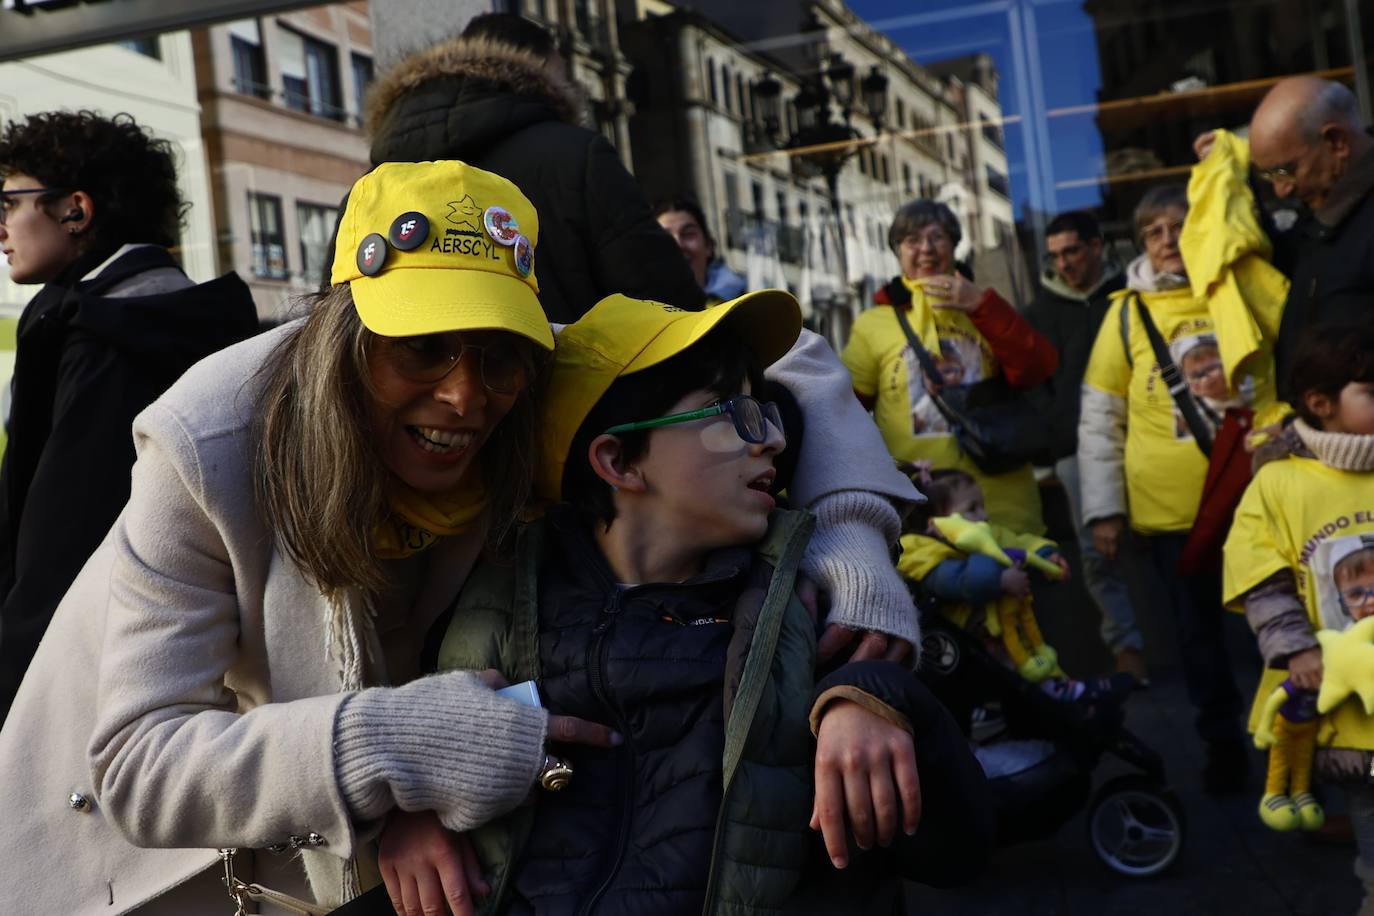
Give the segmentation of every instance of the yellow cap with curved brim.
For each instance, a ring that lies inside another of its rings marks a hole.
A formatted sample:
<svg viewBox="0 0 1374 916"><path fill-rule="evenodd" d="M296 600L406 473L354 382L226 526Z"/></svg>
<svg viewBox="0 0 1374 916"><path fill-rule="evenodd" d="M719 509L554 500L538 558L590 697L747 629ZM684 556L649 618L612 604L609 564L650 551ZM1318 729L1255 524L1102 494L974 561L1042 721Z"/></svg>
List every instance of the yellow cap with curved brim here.
<svg viewBox="0 0 1374 916"><path fill-rule="evenodd" d="M718 326L743 341L765 368L793 348L802 327L799 304L789 292L763 289L699 311L687 311L658 302L613 295L602 300L577 321L559 332L543 413L543 449L536 487L539 498L555 501L561 498L562 478L570 447L580 426L616 379L656 365L690 348Z"/></svg>
<svg viewBox="0 0 1374 916"><path fill-rule="evenodd" d="M359 179L351 189L338 230L330 282L349 283L358 314L366 328L381 336L400 337L464 330L504 330L521 335L550 350L553 345L552 333L538 297L533 266L539 221L534 207L511 181L454 159L412 163L383 163Z"/></svg>

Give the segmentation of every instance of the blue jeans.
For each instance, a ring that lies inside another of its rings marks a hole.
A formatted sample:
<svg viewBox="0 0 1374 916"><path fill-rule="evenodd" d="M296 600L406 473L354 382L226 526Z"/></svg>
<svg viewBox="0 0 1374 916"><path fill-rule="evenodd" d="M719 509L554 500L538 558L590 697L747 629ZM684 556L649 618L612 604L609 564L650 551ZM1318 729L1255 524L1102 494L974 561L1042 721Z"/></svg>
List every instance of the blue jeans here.
<svg viewBox="0 0 1374 916"><path fill-rule="evenodd" d="M1121 568L1120 560L1108 560L1094 547L1091 529L1082 523L1080 481L1077 458L1072 456L1056 462L1055 471L1065 490L1072 522L1076 530L1082 564L1082 574L1085 587L1098 607L1101 615L1100 635L1103 641L1113 653L1126 649L1143 650L1143 637L1136 623L1133 605ZM1130 549L1124 537L1121 550Z"/></svg>
<svg viewBox="0 0 1374 916"><path fill-rule="evenodd" d="M1195 723L1198 732L1205 741L1241 739L1243 734L1241 726L1242 698L1237 688L1224 638L1225 610L1221 602L1222 590L1220 568L1195 576L1182 576L1176 571L1187 534L1152 535L1145 538L1150 558L1167 597L1174 620L1188 697L1197 712Z"/></svg>

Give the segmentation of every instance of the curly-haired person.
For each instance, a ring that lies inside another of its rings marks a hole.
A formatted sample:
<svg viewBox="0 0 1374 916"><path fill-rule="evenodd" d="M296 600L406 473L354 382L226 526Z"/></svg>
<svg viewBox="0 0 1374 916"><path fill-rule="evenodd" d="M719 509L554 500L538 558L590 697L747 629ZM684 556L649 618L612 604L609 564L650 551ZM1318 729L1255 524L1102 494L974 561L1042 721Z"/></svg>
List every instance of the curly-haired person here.
<svg viewBox="0 0 1374 916"><path fill-rule="evenodd" d="M176 245L184 206L177 184L173 144L151 136L126 113L110 117L84 111L36 113L6 125L0 138L0 246L14 283L43 285L25 309L18 324L16 361L6 424L9 437L0 471L0 718L5 713L57 603L128 499L134 450L130 427L134 417L198 359L257 331L256 312L246 285L234 274L195 286L167 250Z"/></svg>

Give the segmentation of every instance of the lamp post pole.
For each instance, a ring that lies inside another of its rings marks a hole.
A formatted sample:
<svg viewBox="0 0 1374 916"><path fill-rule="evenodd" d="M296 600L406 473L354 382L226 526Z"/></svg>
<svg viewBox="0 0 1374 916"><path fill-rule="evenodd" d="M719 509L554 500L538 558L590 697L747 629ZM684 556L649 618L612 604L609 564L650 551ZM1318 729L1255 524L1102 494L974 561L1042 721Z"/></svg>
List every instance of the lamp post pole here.
<svg viewBox="0 0 1374 916"><path fill-rule="evenodd" d="M797 159L824 176L836 235L839 287L825 318L825 336L837 347L841 345L838 309L849 309L851 292L848 272L846 228L839 189L839 176L846 162L858 151L860 135L851 125L853 110L854 66L837 53L833 53L819 71L803 81L794 102L797 114L797 131L786 138L781 135L781 83L769 73L755 87L766 130L782 148L793 150ZM861 82L865 105L876 135L880 133L886 106L887 77L875 66ZM832 98L838 107L843 122L834 120L831 115Z"/></svg>

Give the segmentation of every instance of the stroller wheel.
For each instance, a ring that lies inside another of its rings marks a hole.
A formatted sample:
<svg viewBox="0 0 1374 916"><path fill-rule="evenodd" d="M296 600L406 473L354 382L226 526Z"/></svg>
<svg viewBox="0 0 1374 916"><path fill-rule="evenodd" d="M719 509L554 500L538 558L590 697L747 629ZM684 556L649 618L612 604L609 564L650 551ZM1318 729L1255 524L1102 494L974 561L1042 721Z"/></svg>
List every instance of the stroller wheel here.
<svg viewBox="0 0 1374 916"><path fill-rule="evenodd" d="M1087 816L1089 841L1094 852L1106 867L1127 877L1149 877L1162 873L1178 859L1184 840L1185 821L1182 806L1174 795L1144 775L1128 775L1112 779L1099 788L1090 805Z"/></svg>

